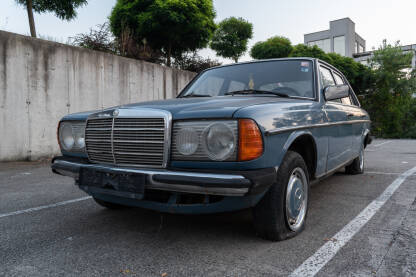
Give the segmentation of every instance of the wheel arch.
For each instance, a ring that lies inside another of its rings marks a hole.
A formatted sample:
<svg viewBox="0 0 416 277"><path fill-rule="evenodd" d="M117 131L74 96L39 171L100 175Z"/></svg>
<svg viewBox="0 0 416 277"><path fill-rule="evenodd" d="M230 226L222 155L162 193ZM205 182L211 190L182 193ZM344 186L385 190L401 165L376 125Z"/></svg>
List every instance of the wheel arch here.
<svg viewBox="0 0 416 277"><path fill-rule="evenodd" d="M304 130L306 131L301 131L295 132L290 135L283 148L284 154L285 156L288 150L294 151L301 155L305 162L308 168L309 174L309 179L312 180L315 178L315 174L316 172L318 155L317 154L317 147L316 142L311 132Z"/></svg>

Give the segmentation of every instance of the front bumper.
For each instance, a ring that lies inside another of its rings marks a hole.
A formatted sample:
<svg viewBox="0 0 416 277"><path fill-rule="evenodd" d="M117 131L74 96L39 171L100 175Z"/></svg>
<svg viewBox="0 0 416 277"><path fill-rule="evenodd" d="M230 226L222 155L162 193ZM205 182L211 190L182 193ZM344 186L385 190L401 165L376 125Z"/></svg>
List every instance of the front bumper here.
<svg viewBox="0 0 416 277"><path fill-rule="evenodd" d="M64 157L57 157L52 160L52 168L53 172L61 175L73 177L77 181L79 178L80 172L82 168L87 168L94 169L101 172L115 174L138 174L145 175L145 190L157 190L173 192L228 196L237 196L256 195L264 193L274 182L276 175L276 169L272 168L248 171L210 171L200 170L186 171L179 169L140 169L120 167L109 165L90 164L86 159ZM131 194L117 191L101 191L107 193L122 197L131 198L138 198ZM83 188L84 190L89 188Z"/></svg>

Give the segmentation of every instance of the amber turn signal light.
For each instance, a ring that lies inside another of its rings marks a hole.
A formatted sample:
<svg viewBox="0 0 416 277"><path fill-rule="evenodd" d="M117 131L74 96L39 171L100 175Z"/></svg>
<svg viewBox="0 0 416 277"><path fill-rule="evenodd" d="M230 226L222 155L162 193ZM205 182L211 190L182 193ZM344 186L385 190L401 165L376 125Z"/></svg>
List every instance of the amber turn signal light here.
<svg viewBox="0 0 416 277"><path fill-rule="evenodd" d="M253 120L249 119L239 119L239 142L238 157L238 161L247 161L255 159L261 156L263 152L263 141L261 133L257 125Z"/></svg>

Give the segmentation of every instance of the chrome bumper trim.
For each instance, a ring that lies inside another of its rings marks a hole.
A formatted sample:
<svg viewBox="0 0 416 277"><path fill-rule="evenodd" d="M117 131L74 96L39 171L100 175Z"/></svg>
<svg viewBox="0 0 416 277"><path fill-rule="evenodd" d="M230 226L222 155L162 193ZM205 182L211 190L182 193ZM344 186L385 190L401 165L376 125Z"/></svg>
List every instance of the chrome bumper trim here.
<svg viewBox="0 0 416 277"><path fill-rule="evenodd" d="M151 189L178 192L206 194L228 196L243 196L248 193L251 181L241 175L208 173L190 172L174 171L163 169L145 169L123 168L104 165L79 163L62 160L55 160L52 165L53 171L62 175L71 177L78 181L79 175L79 170L82 168L90 168L98 170L109 171L116 173L130 173L145 174L147 177L146 189ZM200 179L198 183L188 184L167 183L156 181L154 175L161 176L179 177L193 179ZM242 184L239 186L233 187L221 186L226 183L235 184ZM205 187L202 179L211 185ZM218 183L218 186L213 185L213 183Z"/></svg>

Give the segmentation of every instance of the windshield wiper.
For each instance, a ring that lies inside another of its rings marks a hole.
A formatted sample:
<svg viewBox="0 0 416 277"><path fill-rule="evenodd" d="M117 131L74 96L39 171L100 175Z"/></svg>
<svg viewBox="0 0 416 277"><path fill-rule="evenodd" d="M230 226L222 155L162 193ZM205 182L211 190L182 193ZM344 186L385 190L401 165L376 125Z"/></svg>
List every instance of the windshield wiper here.
<svg viewBox="0 0 416 277"><path fill-rule="evenodd" d="M286 98L290 96L286 94L285 93L269 91L260 90L256 90L252 89L253 90L243 90L228 92L223 95L234 95L238 94L241 95L258 94L264 94L273 95L281 97L285 97Z"/></svg>
<svg viewBox="0 0 416 277"><path fill-rule="evenodd" d="M190 93L192 94L188 94L180 97L181 98L196 97L213 97L210 95L206 94L202 94Z"/></svg>

